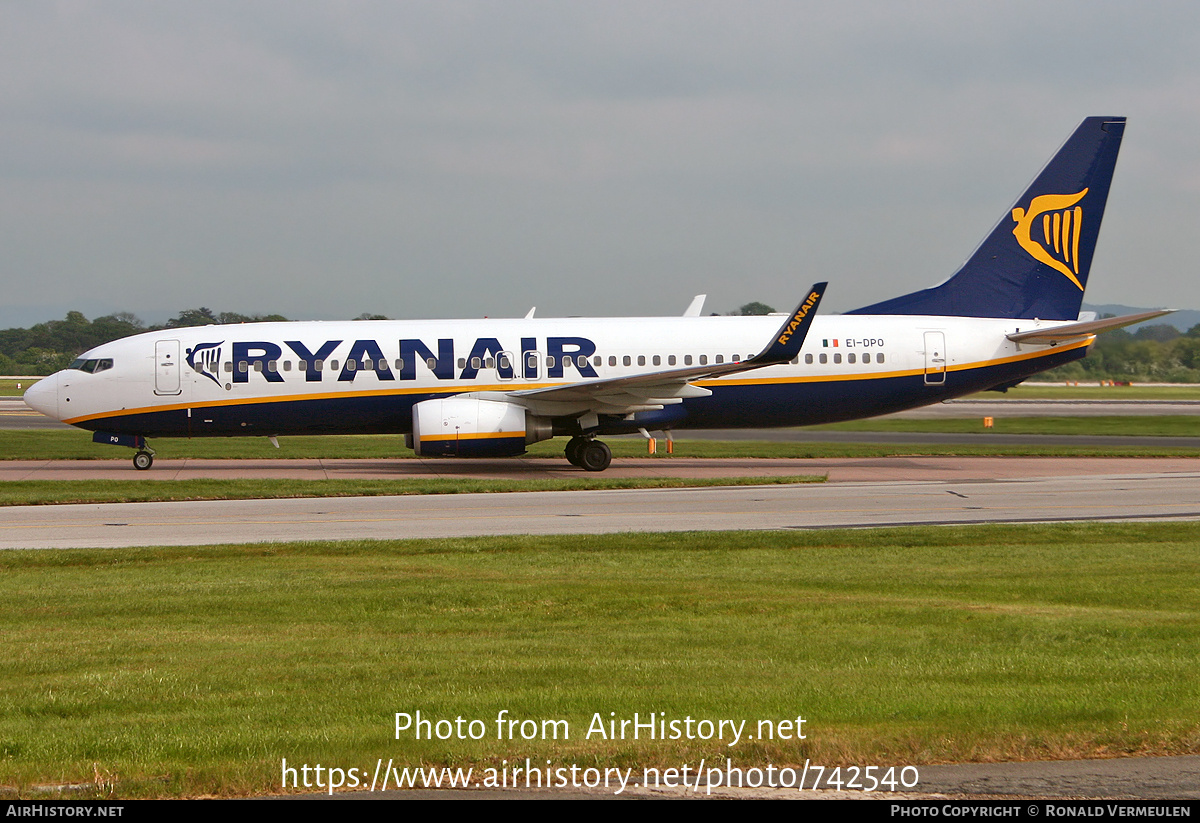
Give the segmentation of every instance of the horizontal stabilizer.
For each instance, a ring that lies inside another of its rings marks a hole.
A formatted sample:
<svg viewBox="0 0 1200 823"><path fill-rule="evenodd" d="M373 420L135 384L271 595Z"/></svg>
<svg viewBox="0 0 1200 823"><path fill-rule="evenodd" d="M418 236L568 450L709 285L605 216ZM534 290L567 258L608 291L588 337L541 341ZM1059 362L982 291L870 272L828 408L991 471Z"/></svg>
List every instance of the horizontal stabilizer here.
<svg viewBox="0 0 1200 823"><path fill-rule="evenodd" d="M1118 317L1074 323L1048 328L1015 333L1007 335L1008 340L1018 343L1047 344L1051 345L1080 339L1103 332L1125 327L1174 312L1164 309Z"/></svg>

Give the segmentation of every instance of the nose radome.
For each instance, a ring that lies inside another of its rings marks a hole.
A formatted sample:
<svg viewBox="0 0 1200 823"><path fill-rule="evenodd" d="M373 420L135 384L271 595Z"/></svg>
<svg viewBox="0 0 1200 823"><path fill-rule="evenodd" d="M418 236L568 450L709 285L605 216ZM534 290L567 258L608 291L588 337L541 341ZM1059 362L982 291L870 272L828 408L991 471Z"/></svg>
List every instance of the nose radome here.
<svg viewBox="0 0 1200 823"><path fill-rule="evenodd" d="M49 417L56 419L61 419L58 414L59 374L57 373L38 381L27 389L23 395L24 401L29 407Z"/></svg>

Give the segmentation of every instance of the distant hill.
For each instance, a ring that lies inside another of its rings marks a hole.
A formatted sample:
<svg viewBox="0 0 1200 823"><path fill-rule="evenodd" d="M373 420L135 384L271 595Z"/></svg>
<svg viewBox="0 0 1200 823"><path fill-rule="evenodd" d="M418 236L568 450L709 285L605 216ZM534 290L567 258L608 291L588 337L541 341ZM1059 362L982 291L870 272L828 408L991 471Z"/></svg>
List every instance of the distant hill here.
<svg viewBox="0 0 1200 823"><path fill-rule="evenodd" d="M1200 311L1190 310L1179 310L1172 314L1153 319L1145 323L1127 327L1127 332L1135 332L1143 326L1165 324L1174 326L1181 332L1186 332L1195 325L1200 324ZM1139 308L1116 304L1095 305L1084 303L1082 307L1083 311L1096 311L1099 315L1108 314L1119 316L1139 313L1163 307L1145 308Z"/></svg>

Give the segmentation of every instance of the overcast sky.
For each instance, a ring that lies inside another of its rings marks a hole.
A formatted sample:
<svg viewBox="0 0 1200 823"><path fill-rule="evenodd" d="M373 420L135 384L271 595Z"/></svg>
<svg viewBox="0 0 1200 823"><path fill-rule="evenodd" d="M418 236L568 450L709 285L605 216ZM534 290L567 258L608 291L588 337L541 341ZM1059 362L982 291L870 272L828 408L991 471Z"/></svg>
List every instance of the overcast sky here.
<svg viewBox="0 0 1200 823"><path fill-rule="evenodd" d="M189 307L337 320L368 312L401 318L543 315L679 314L696 293L709 293L707 310L726 312L754 299L788 310L815 279L832 281L823 310L845 310L931 285L958 267L1083 116L1124 114L1130 118L1087 293L1088 302L1200 309L1200 2L1056 2L514 2L0 2L0 327L27 325L81 310L90 317L121 310L159 321Z"/></svg>

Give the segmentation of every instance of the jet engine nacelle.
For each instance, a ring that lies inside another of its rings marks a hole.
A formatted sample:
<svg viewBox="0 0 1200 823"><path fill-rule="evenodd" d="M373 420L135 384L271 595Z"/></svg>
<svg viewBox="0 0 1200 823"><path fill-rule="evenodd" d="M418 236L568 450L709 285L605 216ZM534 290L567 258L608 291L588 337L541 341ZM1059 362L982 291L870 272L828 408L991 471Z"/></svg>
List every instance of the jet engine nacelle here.
<svg viewBox="0 0 1200 823"><path fill-rule="evenodd" d="M522 406L507 402L460 397L433 399L417 403L413 408L413 432L411 445L418 456L499 457L522 455L528 444L551 438L553 434L550 420L532 415Z"/></svg>

